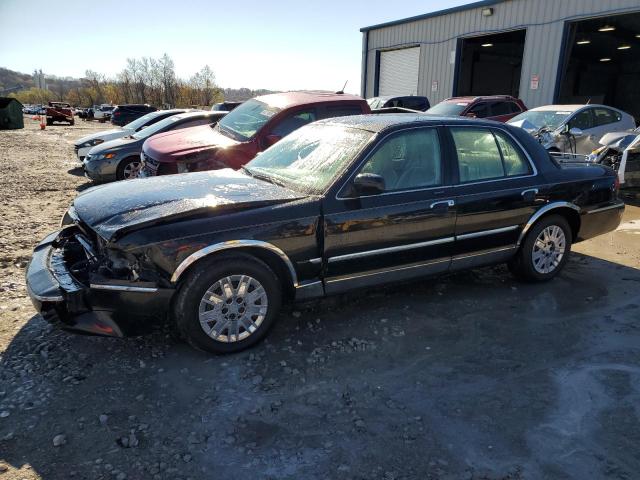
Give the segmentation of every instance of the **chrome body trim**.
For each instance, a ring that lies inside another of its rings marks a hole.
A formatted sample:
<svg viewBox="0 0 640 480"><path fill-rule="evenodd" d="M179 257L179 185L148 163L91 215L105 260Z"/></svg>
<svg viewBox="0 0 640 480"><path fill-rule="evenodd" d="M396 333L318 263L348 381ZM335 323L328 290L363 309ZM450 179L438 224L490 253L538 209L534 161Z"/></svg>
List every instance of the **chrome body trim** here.
<svg viewBox="0 0 640 480"><path fill-rule="evenodd" d="M322 262L322 258L313 258L306 261L310 262L308 263L315 264L321 264Z"/></svg>
<svg viewBox="0 0 640 480"><path fill-rule="evenodd" d="M153 293L158 291L158 288L154 287L140 287L124 285L97 284L96 284L90 284L90 288L98 290L119 291L133 292L148 293Z"/></svg>
<svg viewBox="0 0 640 480"><path fill-rule="evenodd" d="M460 255L452 257L452 261L457 261L466 259L471 258L479 257L507 251L515 250L517 247L516 245L512 245L507 247L499 247L469 254Z"/></svg>
<svg viewBox="0 0 640 480"><path fill-rule="evenodd" d="M198 260L213 253L231 249L247 247L258 248L264 249L276 254L285 264L291 276L292 282L294 287L298 286L297 275L292 262L286 254L279 248L272 244L266 242L255 240L232 240L214 244L206 247L193 253L183 260L173 273L171 279L172 284L177 282L186 269Z"/></svg>
<svg viewBox="0 0 640 480"><path fill-rule="evenodd" d="M470 239L475 238L512 231L518 229L521 225L511 225L513 226L504 227L496 229L480 231L476 232L459 235L456 235L456 240Z"/></svg>
<svg viewBox="0 0 640 480"><path fill-rule="evenodd" d="M440 205L445 204L449 207L453 207L455 205L455 201L450 199L448 200L436 201L430 204L430 208L432 209L437 206Z"/></svg>
<svg viewBox="0 0 640 480"><path fill-rule="evenodd" d="M400 267L388 269L383 271L370 272L359 274L355 274L342 278L330 279L325 283L330 284L366 277L380 275L384 275L390 273L401 271L410 270L429 266L444 263L450 262L450 258L443 259L435 260L419 264Z"/></svg>
<svg viewBox="0 0 640 480"><path fill-rule="evenodd" d="M27 292L30 297L40 302L61 302L65 299L61 296L43 296L35 294L28 284L27 282L26 286Z"/></svg>
<svg viewBox="0 0 640 480"><path fill-rule="evenodd" d="M530 229L537 220L546 213L550 211L555 209L564 207L572 209L578 213L580 213L580 207L570 202L559 201L550 203L544 206L538 210L532 215L523 228L521 233L515 246L520 246L522 241Z"/></svg>
<svg viewBox="0 0 640 480"><path fill-rule="evenodd" d="M539 192L538 188L529 188L531 189L527 189L521 192L521 196L523 196L523 197L530 192L533 192L536 196Z"/></svg>
<svg viewBox="0 0 640 480"><path fill-rule="evenodd" d="M615 209L624 209L625 207L624 201L616 204L604 207L598 208L590 211L584 212L587 214L592 214L610 210Z"/></svg>
<svg viewBox="0 0 640 480"><path fill-rule="evenodd" d="M456 238L452 237L446 237L439 239L416 243L384 248L359 252L331 257L327 260L330 263L349 260L387 253L393 253L418 248L442 244L453 242Z"/></svg>

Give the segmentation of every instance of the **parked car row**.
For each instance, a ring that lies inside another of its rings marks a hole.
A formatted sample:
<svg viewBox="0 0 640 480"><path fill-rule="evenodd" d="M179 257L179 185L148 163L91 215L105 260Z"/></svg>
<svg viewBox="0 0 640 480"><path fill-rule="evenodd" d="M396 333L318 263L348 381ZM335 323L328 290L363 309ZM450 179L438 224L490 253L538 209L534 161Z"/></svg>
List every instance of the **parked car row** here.
<svg viewBox="0 0 640 480"><path fill-rule="evenodd" d="M76 151L87 148L84 163L89 176L95 161L105 179L128 177L117 173L128 165L130 178L138 167L129 162L141 149L142 177L89 189L78 195L63 218L61 228L44 239L35 249L27 271L27 286L32 302L46 320L67 330L118 337L139 334L166 320L192 345L216 353L235 352L255 344L269 332L283 303L313 299L347 291L506 261L514 275L528 281L546 281L556 276L567 262L572 244L616 229L625 206L618 196L619 180L612 168L596 164L562 164L555 161L540 143L523 128L478 118L401 113L372 114L368 102L354 95L295 92L257 97L227 112L184 111L154 121L162 112L150 113L119 130L123 137L113 140L112 131L81 139ZM188 127L193 120L207 124Z"/></svg>

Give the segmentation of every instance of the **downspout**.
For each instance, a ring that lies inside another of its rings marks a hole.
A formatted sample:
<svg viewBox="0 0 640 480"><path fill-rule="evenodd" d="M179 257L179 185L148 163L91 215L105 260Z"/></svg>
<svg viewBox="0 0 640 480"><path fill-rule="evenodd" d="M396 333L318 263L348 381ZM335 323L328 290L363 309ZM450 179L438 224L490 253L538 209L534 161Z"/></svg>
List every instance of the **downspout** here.
<svg viewBox="0 0 640 480"><path fill-rule="evenodd" d="M363 84L361 88L362 97L366 99L367 97L368 69L368 56L369 34L369 30L366 30L365 36L364 47L364 75Z"/></svg>

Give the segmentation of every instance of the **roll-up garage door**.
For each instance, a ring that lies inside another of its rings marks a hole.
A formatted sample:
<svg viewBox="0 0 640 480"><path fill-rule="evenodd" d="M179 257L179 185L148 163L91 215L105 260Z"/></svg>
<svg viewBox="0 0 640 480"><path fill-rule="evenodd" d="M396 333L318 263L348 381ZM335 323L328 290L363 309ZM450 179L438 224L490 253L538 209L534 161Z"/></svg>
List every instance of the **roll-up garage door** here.
<svg viewBox="0 0 640 480"><path fill-rule="evenodd" d="M384 51L380 53L379 96L394 95L416 95L417 91L419 70L419 61L420 47L412 47L403 49L388 51Z"/></svg>

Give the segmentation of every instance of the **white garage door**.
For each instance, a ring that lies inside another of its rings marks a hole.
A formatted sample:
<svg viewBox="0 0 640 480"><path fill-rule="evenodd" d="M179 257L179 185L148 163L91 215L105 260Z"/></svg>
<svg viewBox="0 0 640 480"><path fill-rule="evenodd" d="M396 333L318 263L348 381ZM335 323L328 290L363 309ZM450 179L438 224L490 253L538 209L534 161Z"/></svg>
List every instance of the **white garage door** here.
<svg viewBox="0 0 640 480"><path fill-rule="evenodd" d="M379 92L379 96L392 95L416 95L418 82L419 68L419 61L420 47L413 47L404 49L381 52L380 59Z"/></svg>

